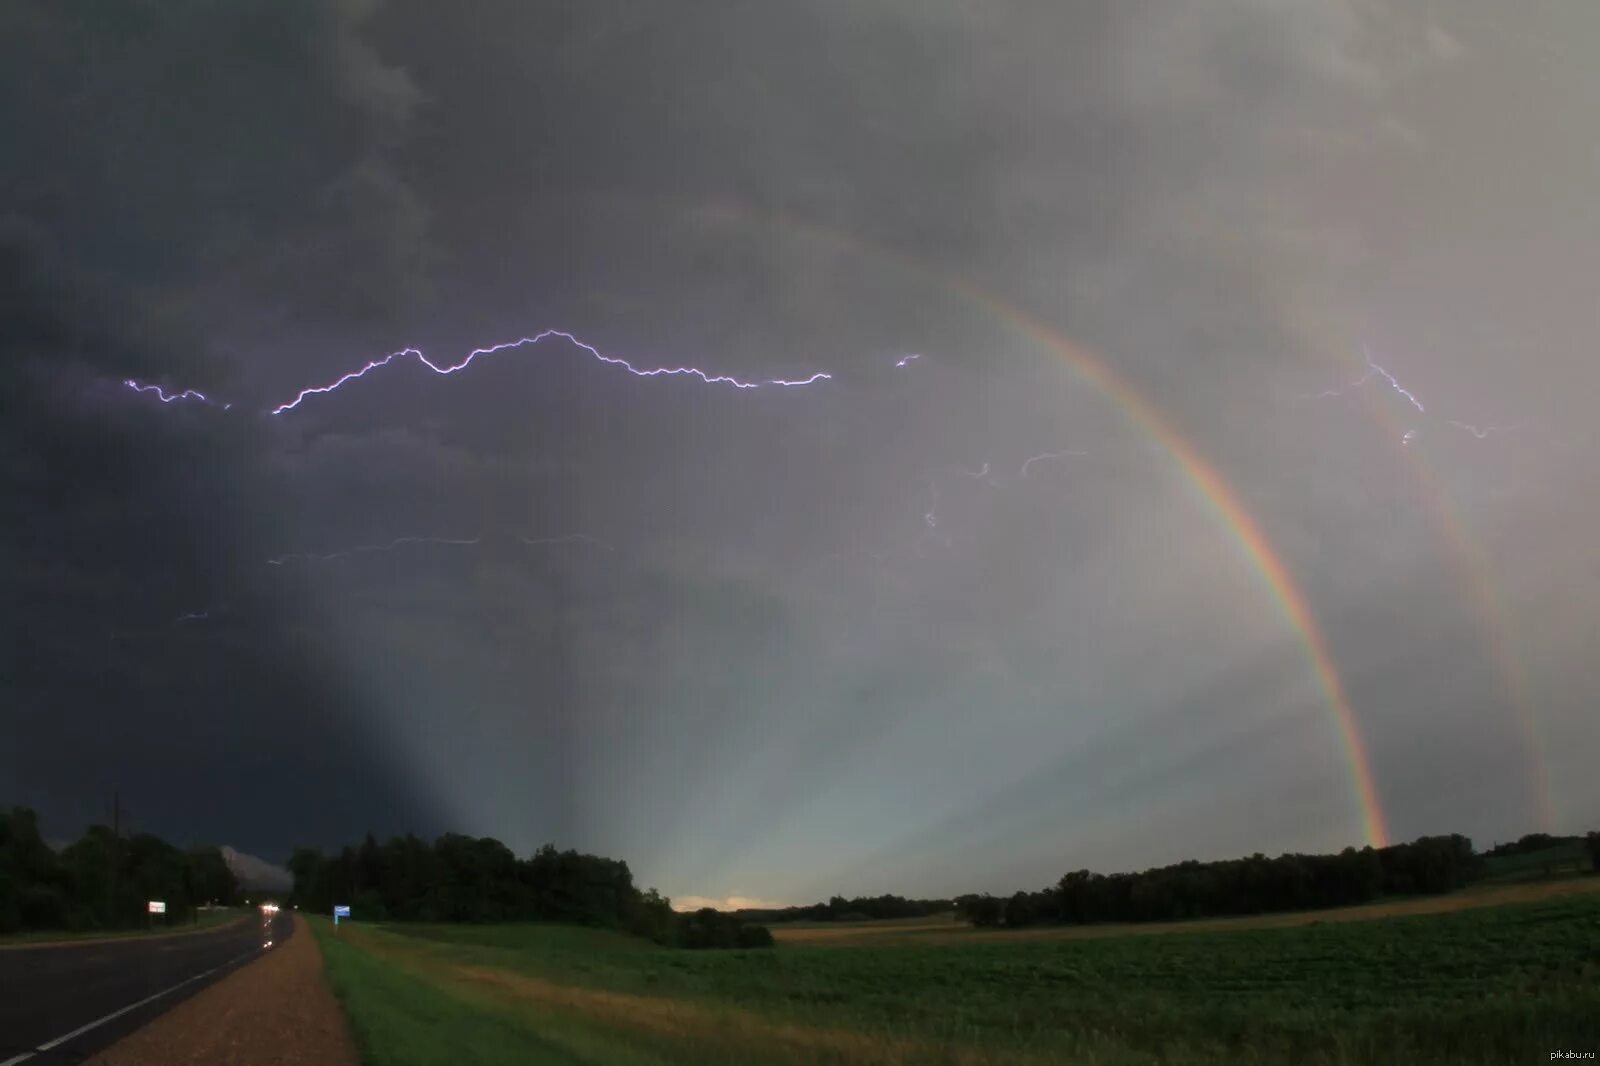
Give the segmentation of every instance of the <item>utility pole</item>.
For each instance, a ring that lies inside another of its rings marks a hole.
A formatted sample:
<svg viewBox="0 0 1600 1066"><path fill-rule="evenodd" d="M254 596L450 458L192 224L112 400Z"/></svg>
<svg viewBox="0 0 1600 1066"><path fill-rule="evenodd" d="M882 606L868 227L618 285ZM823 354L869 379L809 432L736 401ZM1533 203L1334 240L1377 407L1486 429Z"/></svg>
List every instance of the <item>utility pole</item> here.
<svg viewBox="0 0 1600 1066"><path fill-rule="evenodd" d="M120 790L115 790L113 797L112 824L113 833L110 850L110 898L108 910L108 916L114 928L120 917L118 910L120 896L118 891L120 882L120 853L121 825L127 812L123 810L120 804Z"/></svg>
<svg viewBox="0 0 1600 1066"><path fill-rule="evenodd" d="M120 790L114 792L112 819L113 835L110 850L110 868L109 889L110 895L107 912L108 919L115 924L118 895L118 871L119 867L118 856L120 833Z"/></svg>

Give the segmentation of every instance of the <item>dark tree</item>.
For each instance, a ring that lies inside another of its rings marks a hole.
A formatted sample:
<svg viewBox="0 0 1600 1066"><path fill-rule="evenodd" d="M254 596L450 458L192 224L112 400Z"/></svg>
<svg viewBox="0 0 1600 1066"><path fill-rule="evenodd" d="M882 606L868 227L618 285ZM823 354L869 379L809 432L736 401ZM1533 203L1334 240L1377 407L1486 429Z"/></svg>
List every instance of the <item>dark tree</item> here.
<svg viewBox="0 0 1600 1066"><path fill-rule="evenodd" d="M35 813L22 807L0 812L0 932L33 929L92 930L139 926L148 923L147 900L158 899L167 903L167 922L186 921L196 905L214 900L226 904L236 901L238 886L216 847L197 847L185 852L148 833L120 840L108 826L90 826L79 839L56 854L40 837Z"/></svg>
<svg viewBox="0 0 1600 1066"><path fill-rule="evenodd" d="M995 927L1001 925L1004 918L1005 902L994 896L987 894L972 894L959 897L954 901L958 915L977 927Z"/></svg>

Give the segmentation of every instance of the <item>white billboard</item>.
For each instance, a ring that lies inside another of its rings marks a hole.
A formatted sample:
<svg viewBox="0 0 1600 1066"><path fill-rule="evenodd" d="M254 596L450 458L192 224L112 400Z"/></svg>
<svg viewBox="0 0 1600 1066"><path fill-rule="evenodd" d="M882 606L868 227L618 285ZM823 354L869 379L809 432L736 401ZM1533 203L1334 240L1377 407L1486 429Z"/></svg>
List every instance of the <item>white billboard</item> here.
<svg viewBox="0 0 1600 1066"><path fill-rule="evenodd" d="M148 913L153 914L164 914L166 910L165 901L152 900L148 902Z"/></svg>

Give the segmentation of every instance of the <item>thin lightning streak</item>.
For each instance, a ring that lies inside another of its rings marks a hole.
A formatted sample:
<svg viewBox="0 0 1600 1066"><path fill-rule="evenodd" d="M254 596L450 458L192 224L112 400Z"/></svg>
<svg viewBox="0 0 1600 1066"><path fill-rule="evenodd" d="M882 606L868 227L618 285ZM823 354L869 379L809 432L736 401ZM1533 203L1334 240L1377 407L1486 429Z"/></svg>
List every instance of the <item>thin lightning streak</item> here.
<svg viewBox="0 0 1600 1066"><path fill-rule="evenodd" d="M974 480L980 480L994 487L1000 487L1000 483L995 480L991 473L992 468L990 463L985 462L979 470L971 471L961 468L954 468L955 472Z"/></svg>
<svg viewBox="0 0 1600 1066"><path fill-rule="evenodd" d="M931 536L948 550L952 546L951 537L939 529L938 510L941 499L941 494L937 477L929 476L927 481L930 492L929 506L923 517L925 530L920 533L912 545L911 551L914 556L921 557L921 548L924 538Z"/></svg>
<svg viewBox="0 0 1600 1066"><path fill-rule="evenodd" d="M991 463L985 461L979 469L971 470L961 467L951 467L947 469L970 479L979 480L995 488L1002 488L1006 482L1023 480L1028 477L1030 469L1035 463L1089 455L1088 450L1071 448L1031 455L1023 461L1016 473L1008 477L995 474ZM936 474L928 479L931 492L931 501L929 509L924 515L924 523L931 529L937 527L937 511L940 500L939 485Z"/></svg>
<svg viewBox="0 0 1600 1066"><path fill-rule="evenodd" d="M1088 450L1077 447L1034 454L1025 459L1013 475L996 474L991 463L985 463L976 469L952 466L938 468L923 475L929 492L927 509L922 514L922 528L907 548L880 552L855 551L830 553L817 560L817 564L850 558L864 558L879 564L889 564L907 558L928 559L924 546L929 537L948 551L953 547L954 540L944 529L939 511L944 498L941 487L940 474L956 473L1000 489L1027 478L1030 469L1035 463L1093 454Z"/></svg>
<svg viewBox="0 0 1600 1066"><path fill-rule="evenodd" d="M1033 464L1044 461L1064 459L1070 457L1085 456L1089 454L1085 449L1066 449L1059 451L1042 453L1030 457L1023 462L1016 476L1018 479L1027 478L1029 469Z"/></svg>
<svg viewBox="0 0 1600 1066"><path fill-rule="evenodd" d="M895 368L904 368L908 366L913 362L922 358L921 353L915 353L904 356L895 363Z"/></svg>
<svg viewBox="0 0 1600 1066"><path fill-rule="evenodd" d="M607 355L568 332L551 329L532 336L471 351L460 363L442 366L431 361L420 349L406 348L370 362L358 370L347 373L329 384L302 389L293 400L273 408L270 413L276 415L295 409L309 396L332 392L372 371L388 365L400 357L411 356L434 373L441 375L453 374L469 366L477 357L536 344L550 337L561 338L603 363L620 367L637 377L692 376L709 385L726 384L741 390L766 386L801 387L833 379L830 373L818 372L802 379L769 379L762 381L748 381L725 375L712 375L701 369L687 366L675 367L639 368L627 360Z"/></svg>
<svg viewBox="0 0 1600 1066"><path fill-rule="evenodd" d="M1401 386L1394 375L1374 361L1367 346L1363 343L1362 350L1369 368L1361 377L1346 385L1335 388L1325 389L1317 393L1301 395L1300 399L1328 399L1337 398L1350 391L1363 387L1376 376L1382 376L1388 383L1392 389L1404 397L1421 413L1426 413L1424 405L1413 393Z"/></svg>
<svg viewBox="0 0 1600 1066"><path fill-rule="evenodd" d="M928 482L931 496L929 508L923 515L923 520L926 527L931 530L937 528L937 512L940 496L938 484L935 479L930 478Z"/></svg>
<svg viewBox="0 0 1600 1066"><path fill-rule="evenodd" d="M1335 388L1325 389L1317 393L1301 394L1299 398L1312 400L1337 398L1342 396L1347 392L1361 387L1374 376L1375 371L1370 369L1362 377L1347 385Z"/></svg>
<svg viewBox="0 0 1600 1066"><path fill-rule="evenodd" d="M517 538L524 544L531 546L551 545L580 542L589 544L607 551L616 551L613 546L585 534L573 534L558 537L542 538L531 538L521 537Z"/></svg>
<svg viewBox="0 0 1600 1066"><path fill-rule="evenodd" d="M924 513L923 520L927 528L931 530L937 529L938 525L937 511L941 498L937 472L927 477L930 490L930 508ZM992 485L998 485L990 478L991 464L985 462L979 470L972 471L959 467L945 468L975 480L983 480ZM948 542L948 537L943 538Z"/></svg>
<svg viewBox="0 0 1600 1066"><path fill-rule="evenodd" d="M1471 434L1477 439L1482 440L1497 432L1501 433L1510 432L1514 427L1494 425L1480 427L1453 419L1447 420L1447 424L1465 431Z"/></svg>
<svg viewBox="0 0 1600 1066"><path fill-rule="evenodd" d="M992 463L985 462L976 470L959 467L948 467L943 469L970 479L981 481L995 488L1003 488L1006 483L1023 480L1028 477L1029 470L1035 463L1088 455L1087 450L1071 448L1032 455L1023 461L1016 474L1008 476L994 474ZM951 539L948 534L942 532L938 513L942 498L938 476L940 470L926 476L930 494L928 509L923 514L923 523L927 531L931 531L948 549L951 545ZM918 539L918 543L929 534L925 531Z"/></svg>
<svg viewBox="0 0 1600 1066"><path fill-rule="evenodd" d="M1416 395L1401 385L1393 374L1375 362L1367 345L1363 344L1362 351L1369 369L1359 378L1347 385L1337 388L1327 389L1315 394L1302 394L1300 399L1321 399L1336 398L1351 390L1362 387L1376 376L1382 377L1394 391L1401 395L1420 413L1427 414L1426 407ZM1445 424L1469 434L1479 440L1484 440L1493 435L1514 432L1516 427L1503 425L1490 425L1482 426L1455 419L1445 419ZM1401 436L1401 443L1406 446L1418 438L1418 430L1408 430Z"/></svg>
<svg viewBox="0 0 1600 1066"><path fill-rule="evenodd" d="M1407 399L1416 409L1420 413L1426 413L1426 409L1422 403L1413 393L1402 387L1394 375L1382 367L1375 363L1367 346L1363 344L1361 348L1371 370L1381 375L1395 391Z"/></svg>
<svg viewBox="0 0 1600 1066"><path fill-rule="evenodd" d="M209 616L209 612L205 611L187 612L178 616L175 622L180 623L191 621L206 620Z"/></svg>
<svg viewBox="0 0 1600 1066"><path fill-rule="evenodd" d="M291 560L297 559L314 562L320 562L349 557L364 552L389 551L406 544L439 544L456 546L475 545L481 543L481 536L468 539L408 536L397 538L384 544L359 545L354 548L323 554L293 552L267 559L266 565L281 566Z"/></svg>
<svg viewBox="0 0 1600 1066"><path fill-rule="evenodd" d="M194 389L186 389L179 393L167 394L159 385L149 384L142 384L133 379L125 379L123 384L134 391L141 393L154 392L159 400L163 403L170 403L182 400L198 400L208 403L213 402L204 394Z"/></svg>

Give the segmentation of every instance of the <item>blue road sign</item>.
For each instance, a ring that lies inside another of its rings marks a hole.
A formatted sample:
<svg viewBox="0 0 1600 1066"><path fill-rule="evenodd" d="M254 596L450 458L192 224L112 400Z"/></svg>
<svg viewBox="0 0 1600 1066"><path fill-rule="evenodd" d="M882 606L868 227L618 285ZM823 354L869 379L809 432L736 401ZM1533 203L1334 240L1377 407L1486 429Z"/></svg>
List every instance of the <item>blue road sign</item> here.
<svg viewBox="0 0 1600 1066"><path fill-rule="evenodd" d="M346 918L350 917L351 908L347 905L335 905L334 910L334 918Z"/></svg>

